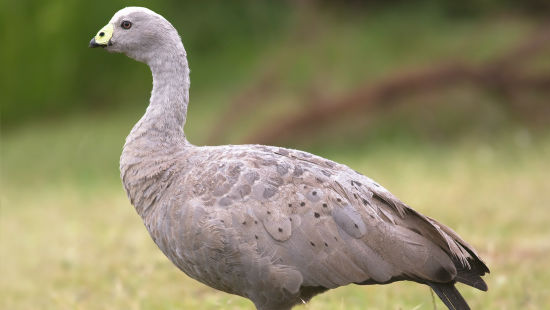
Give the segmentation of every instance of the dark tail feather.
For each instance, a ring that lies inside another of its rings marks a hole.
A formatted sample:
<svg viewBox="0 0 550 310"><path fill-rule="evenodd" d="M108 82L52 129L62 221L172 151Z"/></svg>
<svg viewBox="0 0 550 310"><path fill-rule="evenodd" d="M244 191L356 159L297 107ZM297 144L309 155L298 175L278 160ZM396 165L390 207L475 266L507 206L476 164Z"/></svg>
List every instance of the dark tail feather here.
<svg viewBox="0 0 550 310"><path fill-rule="evenodd" d="M457 281L473 287L483 291L487 291L488 289L487 285L481 277L490 271L485 264L481 260L477 259L469 260L469 267L464 267L462 263L457 260L453 260L457 271L457 275L455 279ZM472 255L475 254L471 252Z"/></svg>
<svg viewBox="0 0 550 310"><path fill-rule="evenodd" d="M466 269L465 268L461 269L457 268L457 275L455 279L457 281L473 287L483 291L487 291L488 289L487 285L483 279L481 277L479 271L476 270Z"/></svg>
<svg viewBox="0 0 550 310"><path fill-rule="evenodd" d="M441 283L427 282L427 283L443 302L450 310L471 310L467 303L457 289L455 288L454 283Z"/></svg>

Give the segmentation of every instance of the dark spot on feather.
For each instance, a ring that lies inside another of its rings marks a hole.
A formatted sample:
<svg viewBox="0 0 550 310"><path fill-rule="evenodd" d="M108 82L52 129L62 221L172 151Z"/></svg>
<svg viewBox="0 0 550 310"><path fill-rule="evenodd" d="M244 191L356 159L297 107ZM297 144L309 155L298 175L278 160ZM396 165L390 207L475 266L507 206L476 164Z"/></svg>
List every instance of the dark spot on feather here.
<svg viewBox="0 0 550 310"><path fill-rule="evenodd" d="M224 220L220 220L220 222L224 223Z"/></svg>
<svg viewBox="0 0 550 310"><path fill-rule="evenodd" d="M292 203L290 203L289 202L288 207L292 207Z"/></svg>
<svg viewBox="0 0 550 310"><path fill-rule="evenodd" d="M316 212L315 211L314 216L315 218L319 218L320 216L320 214Z"/></svg>
<svg viewBox="0 0 550 310"><path fill-rule="evenodd" d="M355 199L357 199L357 195L355 193L353 194Z"/></svg>
<svg viewBox="0 0 550 310"><path fill-rule="evenodd" d="M334 237L335 241L338 241L337 237Z"/></svg>
<svg viewBox="0 0 550 310"><path fill-rule="evenodd" d="M289 219L292 223L292 218L290 218Z"/></svg>
<svg viewBox="0 0 550 310"><path fill-rule="evenodd" d="M245 221L241 223L244 225L246 225L246 221Z"/></svg>
<svg viewBox="0 0 550 310"><path fill-rule="evenodd" d="M324 243L325 247L328 247L328 244L326 242Z"/></svg>
<svg viewBox="0 0 550 310"><path fill-rule="evenodd" d="M307 189L307 185L304 185L303 188L306 189Z"/></svg>
<svg viewBox="0 0 550 310"><path fill-rule="evenodd" d="M317 195L317 193L318 192L314 191L313 190L312 195Z"/></svg>
<svg viewBox="0 0 550 310"><path fill-rule="evenodd" d="M301 202L300 205L301 206L305 206L305 202Z"/></svg>
<svg viewBox="0 0 550 310"><path fill-rule="evenodd" d="M294 167L293 175L296 176L301 176L303 173L304 172L301 166L298 165Z"/></svg>
<svg viewBox="0 0 550 310"><path fill-rule="evenodd" d="M256 224L258 224L258 221L256 220L253 222Z"/></svg>
<svg viewBox="0 0 550 310"><path fill-rule="evenodd" d="M314 247L315 247L315 243L314 243L310 241L310 244Z"/></svg>
<svg viewBox="0 0 550 310"><path fill-rule="evenodd" d="M370 204L367 200L363 198L362 201L364 205L370 205Z"/></svg>
<svg viewBox="0 0 550 310"><path fill-rule="evenodd" d="M269 211L267 211L267 214L270 215L272 213Z"/></svg>
<svg viewBox="0 0 550 310"><path fill-rule="evenodd" d="M325 161L325 164L331 168L335 166L334 165L331 161Z"/></svg>
<svg viewBox="0 0 550 310"><path fill-rule="evenodd" d="M358 225L356 224L354 224L354 227L358 229Z"/></svg>
<svg viewBox="0 0 550 310"><path fill-rule="evenodd" d="M284 230L282 228L278 228L278 231L281 232Z"/></svg>
<svg viewBox="0 0 550 310"><path fill-rule="evenodd" d="M327 208L328 204L327 206L327 203L324 203L322 204L323 208Z"/></svg>
<svg viewBox="0 0 550 310"><path fill-rule="evenodd" d="M258 237L259 236L255 235L255 239L258 239Z"/></svg>
<svg viewBox="0 0 550 310"><path fill-rule="evenodd" d="M339 198L336 199L338 200L336 201L341 202L341 199Z"/></svg>
<svg viewBox="0 0 550 310"><path fill-rule="evenodd" d="M327 177L329 177L333 174L328 171L324 169L320 171L324 174L322 175L325 175Z"/></svg>

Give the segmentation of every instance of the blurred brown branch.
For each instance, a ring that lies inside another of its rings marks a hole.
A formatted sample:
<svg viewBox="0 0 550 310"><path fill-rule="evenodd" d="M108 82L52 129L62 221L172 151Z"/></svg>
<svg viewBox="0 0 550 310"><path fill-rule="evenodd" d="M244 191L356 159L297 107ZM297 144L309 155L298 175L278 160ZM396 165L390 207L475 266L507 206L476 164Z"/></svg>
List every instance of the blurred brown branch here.
<svg viewBox="0 0 550 310"><path fill-rule="evenodd" d="M508 53L503 56L482 65L472 65L461 62L444 63L389 77L377 83L359 87L343 97L331 99L324 102L309 102L304 110L293 116L289 116L273 122L274 126L264 128L263 130L247 138L245 142L252 143L272 143L283 140L296 133L315 130L339 119L344 115L367 109L371 110L381 106L387 107L391 100L408 95L428 91L462 83L468 83L476 87L493 90L513 99L519 91L539 91L550 92L550 73L544 73L536 75L527 75L521 72L520 65L547 48L550 42L550 24L546 23L531 36Z"/></svg>

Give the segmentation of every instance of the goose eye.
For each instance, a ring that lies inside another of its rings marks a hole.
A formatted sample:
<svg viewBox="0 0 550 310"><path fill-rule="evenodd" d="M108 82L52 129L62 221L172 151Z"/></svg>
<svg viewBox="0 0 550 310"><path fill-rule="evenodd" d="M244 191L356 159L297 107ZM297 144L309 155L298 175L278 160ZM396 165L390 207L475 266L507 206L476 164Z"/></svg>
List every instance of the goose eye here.
<svg viewBox="0 0 550 310"><path fill-rule="evenodd" d="M127 20L123 21L122 20L121 27L124 29L130 29L132 25L133 24L129 21L125 21Z"/></svg>

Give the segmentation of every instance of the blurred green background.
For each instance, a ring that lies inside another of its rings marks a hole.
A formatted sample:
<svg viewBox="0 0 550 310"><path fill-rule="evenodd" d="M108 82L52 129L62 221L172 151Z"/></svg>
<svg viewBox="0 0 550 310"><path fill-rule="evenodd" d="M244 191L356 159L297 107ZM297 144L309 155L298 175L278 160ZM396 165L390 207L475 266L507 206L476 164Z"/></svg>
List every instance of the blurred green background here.
<svg viewBox="0 0 550 310"><path fill-rule="evenodd" d="M125 57L86 47L92 36L124 5L146 6L169 19L181 34L190 61L192 86L186 134L193 144L264 143L304 149L348 165L377 180L412 207L451 226L478 250L493 272L486 278L490 289L486 294L463 286L459 287L474 309L540 309L550 303L550 264L550 177L550 4L544 0L392 1L116 1L0 1L1 61L0 300L0 309L253 309L252 304L243 298L217 292L184 276L158 251L125 196L118 177L118 160L125 137L144 111L152 88L149 68ZM433 309L429 288L415 284L399 283L386 286L349 286L321 295L303 309Z"/></svg>

